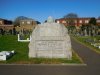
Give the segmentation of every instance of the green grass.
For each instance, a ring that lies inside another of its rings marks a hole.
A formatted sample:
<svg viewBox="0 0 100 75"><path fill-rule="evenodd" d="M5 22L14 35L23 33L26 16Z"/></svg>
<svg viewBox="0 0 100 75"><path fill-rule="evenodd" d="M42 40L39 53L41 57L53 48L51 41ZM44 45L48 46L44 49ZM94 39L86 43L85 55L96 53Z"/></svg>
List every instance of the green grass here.
<svg viewBox="0 0 100 75"><path fill-rule="evenodd" d="M91 45L90 43L84 41L87 39L90 39L95 40L93 39L100 40L100 36L90 37L92 36L84 36L82 37L78 36L74 36L76 37L72 37L83 44L88 47L95 51L95 52L100 53L100 49L97 48Z"/></svg>
<svg viewBox="0 0 100 75"><path fill-rule="evenodd" d="M7 63L14 62L22 60L27 60L28 58L28 43L24 42L25 43L17 42L17 36L11 35L6 35L4 36L0 36L0 51L4 51L5 50L6 51L15 50L16 54L10 59L5 62Z"/></svg>
<svg viewBox="0 0 100 75"><path fill-rule="evenodd" d="M73 55L72 60L68 60L63 58L62 59L58 58L60 59L54 58L53 59L47 58L33 58L29 59L28 56L28 49L29 51L28 46L29 43L27 42L18 42L17 40L17 36L13 35L7 35L1 36L0 34L0 51L4 51L5 50L6 51L15 50L16 54L12 57L6 61L0 61L0 63L5 64L54 64L69 63L83 63L79 58L75 52L73 52Z"/></svg>

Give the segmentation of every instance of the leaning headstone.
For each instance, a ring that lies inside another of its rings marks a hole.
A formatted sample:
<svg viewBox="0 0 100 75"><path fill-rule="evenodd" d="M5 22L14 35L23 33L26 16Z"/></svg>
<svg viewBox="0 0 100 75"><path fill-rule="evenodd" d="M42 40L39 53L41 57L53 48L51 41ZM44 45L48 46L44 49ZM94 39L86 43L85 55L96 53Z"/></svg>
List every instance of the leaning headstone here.
<svg viewBox="0 0 100 75"><path fill-rule="evenodd" d="M54 18L53 20L52 17L49 17L47 21L47 23L45 23L35 26L37 27L33 30L32 34L32 38L29 44L29 58L40 58L38 57L43 58L66 58L71 59L72 57L71 44L70 37L69 37L67 28L65 26L54 22Z"/></svg>

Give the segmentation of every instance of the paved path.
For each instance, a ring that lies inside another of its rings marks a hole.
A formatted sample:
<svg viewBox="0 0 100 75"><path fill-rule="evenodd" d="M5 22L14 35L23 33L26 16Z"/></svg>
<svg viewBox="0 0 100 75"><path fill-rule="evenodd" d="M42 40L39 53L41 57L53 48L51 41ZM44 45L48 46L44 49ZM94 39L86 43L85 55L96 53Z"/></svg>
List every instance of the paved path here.
<svg viewBox="0 0 100 75"><path fill-rule="evenodd" d="M66 65L0 65L0 75L100 75L100 54L98 54L86 47L85 47L82 45L78 43L72 39L72 44L73 48L75 51L76 52L80 55L78 56L81 56L84 61L87 65L88 66L79 66L81 65L77 66L69 65L70 66Z"/></svg>

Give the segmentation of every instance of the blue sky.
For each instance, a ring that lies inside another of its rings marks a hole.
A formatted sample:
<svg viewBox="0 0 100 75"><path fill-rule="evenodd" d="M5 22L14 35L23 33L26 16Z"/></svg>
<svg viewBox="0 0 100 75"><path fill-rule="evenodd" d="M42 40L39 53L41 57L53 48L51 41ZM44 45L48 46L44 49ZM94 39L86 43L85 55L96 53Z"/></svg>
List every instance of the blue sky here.
<svg viewBox="0 0 100 75"><path fill-rule="evenodd" d="M32 18L41 22L44 22L47 18L49 16L53 16L56 20L56 18L60 18L69 13L74 13L78 14L79 17L94 17L98 18L96 17L100 16L100 0L0 0L0 18L3 18L13 20L18 16L24 16Z"/></svg>

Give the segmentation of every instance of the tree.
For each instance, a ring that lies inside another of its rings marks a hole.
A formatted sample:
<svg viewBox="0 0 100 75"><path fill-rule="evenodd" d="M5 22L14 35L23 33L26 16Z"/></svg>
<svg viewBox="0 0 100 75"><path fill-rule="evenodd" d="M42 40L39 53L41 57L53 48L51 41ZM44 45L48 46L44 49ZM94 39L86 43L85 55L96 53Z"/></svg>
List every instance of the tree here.
<svg viewBox="0 0 100 75"><path fill-rule="evenodd" d="M69 33L75 34L76 33L75 22L74 18L78 18L78 15L74 13L70 13L64 16L64 17L68 25L67 28L68 26Z"/></svg>
<svg viewBox="0 0 100 75"><path fill-rule="evenodd" d="M94 17L90 19L89 24L94 25L96 25L96 19Z"/></svg>
<svg viewBox="0 0 100 75"><path fill-rule="evenodd" d="M20 24L20 20L32 20L34 19L23 16L18 16L14 21L14 23L13 21L14 26L19 26Z"/></svg>
<svg viewBox="0 0 100 75"><path fill-rule="evenodd" d="M70 13L66 15L65 14L64 18L78 18L78 15L74 13Z"/></svg>
<svg viewBox="0 0 100 75"><path fill-rule="evenodd" d="M16 30L14 26L13 31L13 35L16 35Z"/></svg>
<svg viewBox="0 0 100 75"><path fill-rule="evenodd" d="M100 16L97 18L100 19Z"/></svg>
<svg viewBox="0 0 100 75"><path fill-rule="evenodd" d="M96 20L94 17L90 19L89 23L90 27L89 25L91 32L91 34L94 36L95 35L97 31Z"/></svg>
<svg viewBox="0 0 100 75"><path fill-rule="evenodd" d="M3 29L1 27L0 31L3 36L4 34L5 33Z"/></svg>
<svg viewBox="0 0 100 75"><path fill-rule="evenodd" d="M37 21L36 22L37 24L41 24L41 22Z"/></svg>

